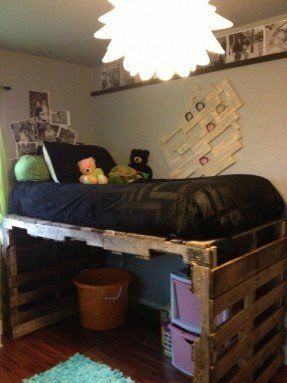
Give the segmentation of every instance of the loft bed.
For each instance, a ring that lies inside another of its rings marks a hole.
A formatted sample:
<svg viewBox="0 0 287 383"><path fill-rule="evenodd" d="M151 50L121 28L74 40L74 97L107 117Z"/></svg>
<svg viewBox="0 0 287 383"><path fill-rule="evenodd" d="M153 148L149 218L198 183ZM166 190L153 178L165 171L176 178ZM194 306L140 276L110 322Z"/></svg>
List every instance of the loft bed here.
<svg viewBox="0 0 287 383"><path fill-rule="evenodd" d="M149 260L156 256L167 254L179 255L191 269L191 290L201 299L201 336L192 346L195 365L195 383L239 383L244 380L254 383L263 383L268 381L282 363L284 300L286 286L287 254L286 221L282 219L283 201L270 182L260 177L241 175L237 176L224 176L191 180L155 180L136 184L96 186L71 184L39 183L17 183L11 194L11 213L5 217L2 225L3 245L2 249L4 330L9 337L16 338L71 315L77 312L76 295L72 283L72 277L82 269L101 266L104 262L104 251L133 254L140 259ZM216 317L227 309L229 313L229 319L218 327ZM156 205L149 199L156 199Z"/></svg>
<svg viewBox="0 0 287 383"><path fill-rule="evenodd" d="M201 337L191 345L195 368L194 383L239 383L245 380L254 383L267 383L283 362L282 347L285 335L283 324L283 318L285 313L284 302L286 289L287 251L286 221L282 218L228 238L205 241L184 241L127 233L83 227L52 222L15 215L6 215L3 224L3 283L4 323L5 333L15 338L76 313L75 295L69 295L64 293L71 285L71 275L83 268L100 264L102 254L98 252L86 255L87 248L80 248L82 241L90 248L100 248L117 252L132 253L147 260L160 253L180 254L191 267L191 291L198 295L201 301ZM229 311L229 319L218 327L216 317L225 310ZM50 255L57 262L47 266L42 260L47 260L46 246ZM24 263L27 256L36 259L36 269ZM67 258L67 254L75 252L73 259ZM60 249L54 245L61 243ZM50 301L45 301L48 295Z"/></svg>

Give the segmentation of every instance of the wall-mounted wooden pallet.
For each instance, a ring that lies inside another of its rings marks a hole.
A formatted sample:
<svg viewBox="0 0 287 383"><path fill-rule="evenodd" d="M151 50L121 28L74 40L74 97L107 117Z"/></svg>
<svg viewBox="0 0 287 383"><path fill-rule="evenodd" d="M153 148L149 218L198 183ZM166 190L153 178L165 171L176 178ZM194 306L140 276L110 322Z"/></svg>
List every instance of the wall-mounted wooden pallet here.
<svg viewBox="0 0 287 383"><path fill-rule="evenodd" d="M194 383L267 383L283 362L282 346L284 342L283 320L284 316L284 301L286 288L287 252L286 221L282 220L269 223L233 237L211 241L183 241L179 239L173 241L163 238L99 230L55 223L18 216L6 216L3 226L4 245L2 255L4 266L4 275L5 329L12 329L10 335L16 337L53 322L73 313L72 308L60 310L55 314L42 318L42 313L34 312L34 322L22 323L21 332L14 319L26 315L25 309L19 313L19 307L34 297L55 296L60 299L56 285L65 283L56 271L62 269L60 265L45 269L36 277L36 271L29 273L25 272L25 252L17 250L23 245L30 255L35 254L33 250L43 239L55 247L55 241L72 246L80 241L91 246L101 247L108 250L126 253L132 253L144 259L149 259L157 253L166 253L180 254L191 267L192 282L191 288L201 299L201 336L192 346L195 365L195 374ZM30 288L35 278L40 281L46 272L54 277L53 283L47 287L37 285L36 291ZM224 311L229 313L228 319L218 327L216 318ZM25 238L24 244L16 241L17 231ZM36 255L36 263L40 261ZM17 267L20 263L22 270Z"/></svg>

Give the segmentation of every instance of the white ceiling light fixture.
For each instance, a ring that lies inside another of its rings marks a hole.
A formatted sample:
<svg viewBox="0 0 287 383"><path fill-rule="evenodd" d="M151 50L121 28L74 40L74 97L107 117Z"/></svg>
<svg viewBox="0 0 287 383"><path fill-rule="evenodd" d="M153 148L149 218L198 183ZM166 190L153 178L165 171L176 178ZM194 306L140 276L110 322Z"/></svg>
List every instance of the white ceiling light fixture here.
<svg viewBox="0 0 287 383"><path fill-rule="evenodd" d="M99 39L112 39L103 60L105 64L124 57L124 68L134 76L139 74L142 80L148 80L155 75L162 80L169 80L175 74L185 78L200 65L204 66L209 64L210 60L207 51L219 54L225 54L223 49L212 32L213 31L232 27L233 23L216 13L216 8L209 4L209 0L108 0L115 8L98 19L105 25L93 35Z"/></svg>

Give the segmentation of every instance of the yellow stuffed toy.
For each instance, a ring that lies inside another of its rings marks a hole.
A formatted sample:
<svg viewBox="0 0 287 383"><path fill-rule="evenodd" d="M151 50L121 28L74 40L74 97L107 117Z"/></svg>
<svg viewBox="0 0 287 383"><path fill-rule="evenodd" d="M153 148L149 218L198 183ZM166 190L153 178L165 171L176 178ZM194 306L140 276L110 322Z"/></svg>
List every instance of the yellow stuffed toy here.
<svg viewBox="0 0 287 383"><path fill-rule="evenodd" d="M78 166L80 171L82 174L80 178L79 179L80 182L84 184L105 184L109 183L107 178L104 174L101 168L96 168L96 164L94 158L90 157L82 160L78 162Z"/></svg>

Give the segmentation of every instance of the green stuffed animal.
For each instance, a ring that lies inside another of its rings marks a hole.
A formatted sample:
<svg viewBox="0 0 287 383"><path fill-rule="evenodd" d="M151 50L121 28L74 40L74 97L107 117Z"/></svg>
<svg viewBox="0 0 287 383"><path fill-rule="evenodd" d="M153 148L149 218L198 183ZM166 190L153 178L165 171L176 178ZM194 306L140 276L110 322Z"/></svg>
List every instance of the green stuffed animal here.
<svg viewBox="0 0 287 383"><path fill-rule="evenodd" d="M109 183L117 184L121 184L130 183L138 180L142 177L132 168L126 165L120 165L113 168L108 175L108 179Z"/></svg>

